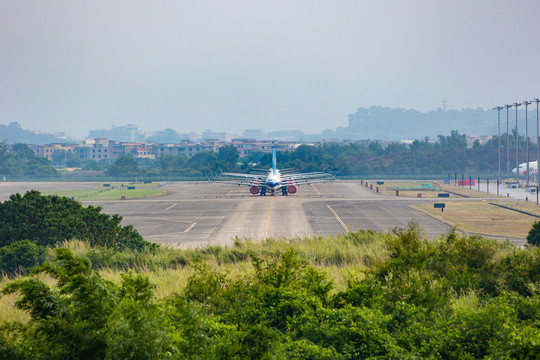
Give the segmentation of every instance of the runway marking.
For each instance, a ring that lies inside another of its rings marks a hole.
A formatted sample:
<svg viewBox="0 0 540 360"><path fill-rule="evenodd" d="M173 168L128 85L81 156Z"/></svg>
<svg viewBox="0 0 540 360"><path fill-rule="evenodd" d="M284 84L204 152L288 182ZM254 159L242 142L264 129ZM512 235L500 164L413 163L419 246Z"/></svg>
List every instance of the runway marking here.
<svg viewBox="0 0 540 360"><path fill-rule="evenodd" d="M311 184L311 185L316 192L319 196L323 196L321 194L315 186L316 185Z"/></svg>
<svg viewBox="0 0 540 360"><path fill-rule="evenodd" d="M197 223L195 221L192 225L187 228L184 232L185 233L189 232Z"/></svg>
<svg viewBox="0 0 540 360"><path fill-rule="evenodd" d="M146 238L150 238L166 236L176 235L184 233L184 231L180 232L177 232L164 234L152 235L143 236L146 240Z"/></svg>
<svg viewBox="0 0 540 360"><path fill-rule="evenodd" d="M327 205L328 208L333 214L338 221L343 227L347 232L349 232L351 231L348 226L344 223L338 215L336 211L329 205Z"/></svg>
<svg viewBox="0 0 540 360"><path fill-rule="evenodd" d="M144 236L144 238L149 238L167 236L176 235L186 233L190 231L190 230L198 223L194 222L185 230L180 232L169 233L165 234L152 235Z"/></svg>
<svg viewBox="0 0 540 360"><path fill-rule="evenodd" d="M170 206L163 210L166 211L167 211L172 208L176 206L177 204L178 203L174 203L174 204Z"/></svg>
<svg viewBox="0 0 540 360"><path fill-rule="evenodd" d="M271 213L274 197L271 198L270 208L269 208L267 224L264 239L268 238L267 237L268 231L270 220Z"/></svg>
<svg viewBox="0 0 540 360"><path fill-rule="evenodd" d="M177 220L173 219L162 218L154 217L146 217L149 219L160 220L165 221L169 221L181 223L192 223L192 221Z"/></svg>

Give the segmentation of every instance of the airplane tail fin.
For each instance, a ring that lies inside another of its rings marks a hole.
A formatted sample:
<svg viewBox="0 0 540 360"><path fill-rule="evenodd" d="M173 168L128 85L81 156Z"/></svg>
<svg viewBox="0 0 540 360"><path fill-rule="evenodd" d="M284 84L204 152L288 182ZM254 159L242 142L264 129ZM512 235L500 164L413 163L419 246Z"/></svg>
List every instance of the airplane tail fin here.
<svg viewBox="0 0 540 360"><path fill-rule="evenodd" d="M272 168L273 174L276 174L277 172L277 167L276 152L276 148L272 148Z"/></svg>

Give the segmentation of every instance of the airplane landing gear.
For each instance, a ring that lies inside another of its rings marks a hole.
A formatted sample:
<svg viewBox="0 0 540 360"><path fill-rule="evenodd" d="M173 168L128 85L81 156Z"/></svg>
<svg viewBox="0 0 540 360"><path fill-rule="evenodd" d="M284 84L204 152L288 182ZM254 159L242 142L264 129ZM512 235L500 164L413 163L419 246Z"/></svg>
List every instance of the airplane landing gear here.
<svg viewBox="0 0 540 360"><path fill-rule="evenodd" d="M260 196L266 196L266 188L264 187L263 186L260 190Z"/></svg>
<svg viewBox="0 0 540 360"><path fill-rule="evenodd" d="M287 187L283 186L281 188L282 192L282 196L288 196L288 194Z"/></svg>

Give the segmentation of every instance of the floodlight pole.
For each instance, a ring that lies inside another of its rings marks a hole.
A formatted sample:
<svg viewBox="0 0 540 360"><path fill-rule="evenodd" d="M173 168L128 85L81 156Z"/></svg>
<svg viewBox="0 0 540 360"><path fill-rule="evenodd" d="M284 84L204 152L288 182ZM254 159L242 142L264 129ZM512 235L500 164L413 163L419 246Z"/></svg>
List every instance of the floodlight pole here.
<svg viewBox="0 0 540 360"><path fill-rule="evenodd" d="M518 124L518 107L522 105L521 103L514 103L513 106L515 106L516 110L516 174L518 186L519 186L519 143Z"/></svg>
<svg viewBox="0 0 540 360"><path fill-rule="evenodd" d="M527 144L526 142L527 160L526 170L527 172L527 177L526 186L529 186L529 177L530 179L529 172L529 146L528 127L528 105L532 103L531 101L523 101L524 106L525 104L526 116L526 138Z"/></svg>
<svg viewBox="0 0 540 360"><path fill-rule="evenodd" d="M500 116L500 112L503 107L499 106L498 106L493 109L498 111L498 183L500 183L501 179L501 135ZM499 195L499 189L497 186L497 195Z"/></svg>
<svg viewBox="0 0 540 360"><path fill-rule="evenodd" d="M537 186L536 190L537 198L537 206L539 202L538 195L538 186L540 182L540 166L539 168L540 162L540 131L539 110L539 105L540 99L536 98L533 100L536 102L537 108L537 136L536 140L537 148L537 173L536 171L537 177Z"/></svg>
<svg viewBox="0 0 540 360"><path fill-rule="evenodd" d="M507 128L507 183L510 179L510 145L509 126L509 108L513 106L511 105L506 104L505 106L506 108Z"/></svg>

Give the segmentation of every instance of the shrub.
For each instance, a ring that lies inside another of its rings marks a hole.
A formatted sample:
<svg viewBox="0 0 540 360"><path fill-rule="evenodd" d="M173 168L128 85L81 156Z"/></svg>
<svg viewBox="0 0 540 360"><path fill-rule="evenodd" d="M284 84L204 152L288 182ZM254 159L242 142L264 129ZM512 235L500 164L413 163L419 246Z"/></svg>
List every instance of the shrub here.
<svg viewBox="0 0 540 360"><path fill-rule="evenodd" d="M527 243L535 246L540 246L540 221L535 221L532 226L527 236Z"/></svg>
<svg viewBox="0 0 540 360"><path fill-rule="evenodd" d="M31 268L35 266L39 266L47 259L47 252L45 248L27 240L20 240L10 244L10 245L0 248L0 270L8 274L12 274L18 272L26 273Z"/></svg>
<svg viewBox="0 0 540 360"><path fill-rule="evenodd" d="M148 279L140 276L123 275L121 285L116 285L104 279L97 273L92 271L90 263L86 258L76 257L67 248L56 249L56 256L53 263L45 263L37 273L51 276L57 283L52 288L37 277L20 279L9 284L2 290L3 294L18 294L18 299L16 303L17 308L30 312L31 320L26 326L22 326L14 332L10 341L13 346L11 352L28 353L28 358L37 359L149 359L164 358L167 352L170 356L174 350L165 331L163 319L154 301L153 288ZM0 338L0 345L6 334L5 329Z"/></svg>
<svg viewBox="0 0 540 360"><path fill-rule="evenodd" d="M15 241L26 239L33 241L38 245L47 246L54 245L59 242L76 238L87 241L92 245L103 246L118 250L130 249L137 250L157 248L157 245L146 241L140 235L132 226L120 226L122 217L115 215L111 216L101 213L102 208L90 206L86 208L74 200L65 197L41 195L39 191L31 190L24 195L16 194L10 196L10 200L0 203L0 246L5 246Z"/></svg>

